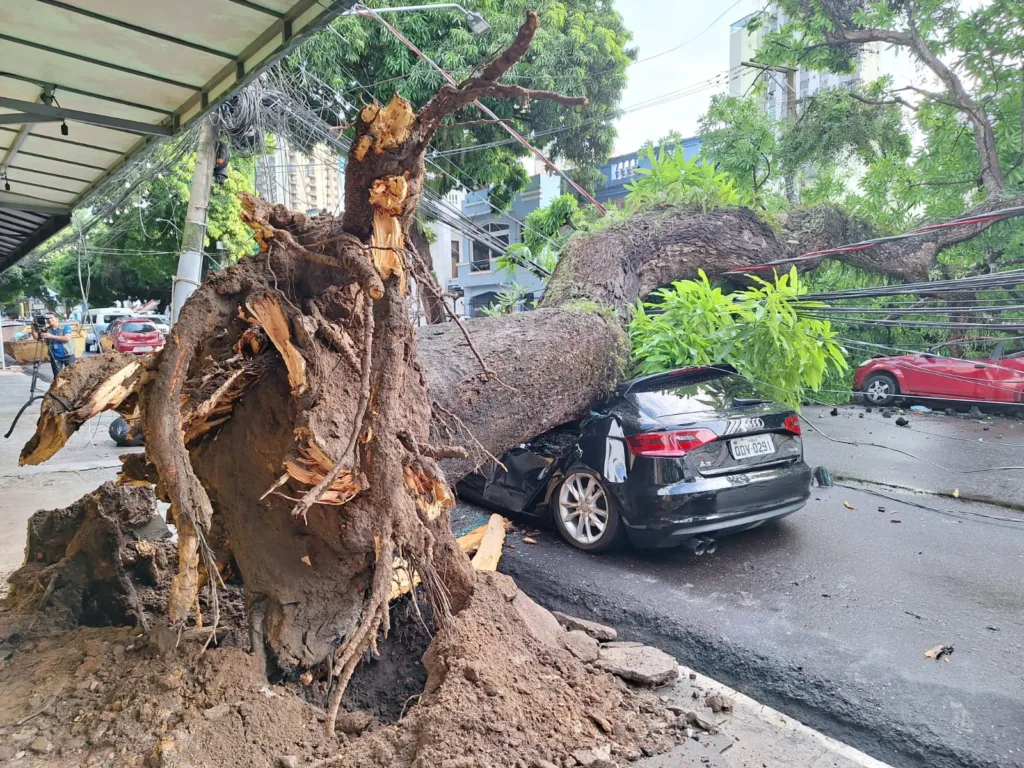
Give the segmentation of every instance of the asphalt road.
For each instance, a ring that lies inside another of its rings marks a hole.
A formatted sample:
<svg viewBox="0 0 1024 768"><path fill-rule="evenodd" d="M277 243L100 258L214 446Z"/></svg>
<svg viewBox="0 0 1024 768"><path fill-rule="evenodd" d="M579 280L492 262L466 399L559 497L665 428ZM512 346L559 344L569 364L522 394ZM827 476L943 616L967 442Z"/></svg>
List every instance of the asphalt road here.
<svg viewBox="0 0 1024 768"><path fill-rule="evenodd" d="M905 417L911 424L907 427L896 427L896 415L886 420L876 408L869 414L863 406L839 407L839 416L831 417L829 408L813 407L805 408L805 453L809 464L826 464L837 476L949 496L958 488L962 498L1024 507L1024 419L997 417L977 421L963 416L949 417L943 411L925 415L907 411ZM855 446L839 443L834 440L879 444L896 450L865 445ZM1019 467L1015 470L989 471L999 467ZM915 458L897 451L915 454Z"/></svg>
<svg viewBox="0 0 1024 768"><path fill-rule="evenodd" d="M812 438L808 446L809 460L887 483L924 487L950 493L959 486L962 498L932 497L879 486L817 488L808 507L783 521L720 541L717 555L700 558L681 550L639 551L628 549L607 556L590 556L565 546L553 531L545 530L531 546L512 536L501 565L529 593L550 607L612 623L629 639L640 639L660 646L685 663L894 766L940 768L1024 765L1024 512L966 501L963 494L1005 492L1002 501L1021 503L1021 473L998 472L981 483L904 464L898 455L882 458L871 448L848 448ZM940 461L978 468L988 462L1023 463L1024 451L951 441L892 425L889 420L808 414L808 421L834 435L909 446ZM997 427L929 418L926 430L953 433L972 443L975 430L987 440ZM941 644L955 647L949 662L925 659L925 650ZM1006 434L1024 443L1024 424L1005 421ZM951 515L915 508L907 502L936 506ZM912 424L925 430L924 417L912 417ZM878 498L867 491L883 492L898 500Z"/></svg>

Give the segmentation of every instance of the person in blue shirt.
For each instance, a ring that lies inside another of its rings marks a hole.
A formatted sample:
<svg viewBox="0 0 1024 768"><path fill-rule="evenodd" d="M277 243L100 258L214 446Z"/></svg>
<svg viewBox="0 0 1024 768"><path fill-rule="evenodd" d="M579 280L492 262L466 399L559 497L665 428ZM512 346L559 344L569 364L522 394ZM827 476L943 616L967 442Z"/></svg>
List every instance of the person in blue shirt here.
<svg viewBox="0 0 1024 768"><path fill-rule="evenodd" d="M67 323L61 324L55 315L51 313L47 317L47 329L39 333L38 338L47 342L50 363L55 379L60 370L74 363L76 359L72 335L72 326Z"/></svg>

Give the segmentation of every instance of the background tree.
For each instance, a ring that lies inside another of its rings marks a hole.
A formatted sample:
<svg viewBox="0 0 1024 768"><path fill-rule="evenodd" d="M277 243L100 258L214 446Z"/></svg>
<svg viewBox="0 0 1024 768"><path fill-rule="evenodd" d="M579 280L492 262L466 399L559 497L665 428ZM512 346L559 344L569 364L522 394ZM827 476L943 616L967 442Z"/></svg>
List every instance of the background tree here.
<svg viewBox="0 0 1024 768"><path fill-rule="evenodd" d="M612 124L626 81L626 69L636 52L628 46L631 34L609 0L542 0L538 4L521 0L482 0L472 6L491 23L491 33L478 37L468 30L456 12L443 10L389 17L413 43L459 81L470 76L498 53L503 42L514 35L527 8L535 8L545 21L530 50L506 76L506 83L587 98L587 107L568 111L554 104L540 100L483 98L483 102L550 156L575 167L574 175L586 187L594 186L596 168L604 163L612 150L616 133ZM288 60L285 66L300 77L308 101L336 125L351 125L361 105L373 99L385 104L397 93L418 109L433 97L444 80L381 25L358 18L342 18L307 43ZM529 152L471 106L450 115L432 140L432 148L442 154L431 157L445 172L431 172L427 182L443 194L458 182L472 189L493 185L491 204L504 208L529 181L521 161Z"/></svg>
<svg viewBox="0 0 1024 768"><path fill-rule="evenodd" d="M85 233L82 238L42 258L41 270L45 286L70 306L82 302L82 290L79 280L79 261L83 276L90 273L89 302L91 306L108 306L119 300L145 301L158 298L163 305L170 300L171 280L176 270L182 228L186 211L195 156L192 152L143 183L132 198L105 220ZM213 254L231 264L255 249L251 232L242 222L239 194L253 191L253 162L237 157L232 159L226 183L213 186L207 226L206 248L214 268ZM169 156L176 152L173 146L162 151ZM218 241L223 249L215 249Z"/></svg>

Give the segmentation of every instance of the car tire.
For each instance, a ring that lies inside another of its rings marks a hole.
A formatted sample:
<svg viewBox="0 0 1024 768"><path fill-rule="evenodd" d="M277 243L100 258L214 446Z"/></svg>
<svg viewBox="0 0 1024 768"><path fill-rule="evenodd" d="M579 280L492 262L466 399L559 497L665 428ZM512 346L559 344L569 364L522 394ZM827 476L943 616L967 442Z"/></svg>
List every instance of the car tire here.
<svg viewBox="0 0 1024 768"><path fill-rule="evenodd" d="M891 374L883 372L870 374L865 381L862 389L865 400L869 405L883 407L891 405L897 398L900 393L897 381Z"/></svg>
<svg viewBox="0 0 1024 768"><path fill-rule="evenodd" d="M588 468L577 466L569 470L556 489L551 501L552 515L555 527L564 540L572 546L587 552L598 553L607 551L615 545L620 535L622 522L614 499L599 476Z"/></svg>

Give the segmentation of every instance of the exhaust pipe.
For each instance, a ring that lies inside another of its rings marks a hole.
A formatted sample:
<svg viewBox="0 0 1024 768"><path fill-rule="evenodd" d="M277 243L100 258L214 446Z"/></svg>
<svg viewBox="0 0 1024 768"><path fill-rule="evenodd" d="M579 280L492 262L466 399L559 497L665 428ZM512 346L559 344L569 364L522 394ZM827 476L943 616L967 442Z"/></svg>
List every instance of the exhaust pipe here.
<svg viewBox="0 0 1024 768"><path fill-rule="evenodd" d="M683 546L689 550L697 556L703 556L707 550L705 540L695 537L687 539L683 542Z"/></svg>
<svg viewBox="0 0 1024 768"><path fill-rule="evenodd" d="M699 537L704 544L704 554L711 555L715 553L717 549L717 541L709 537Z"/></svg>

